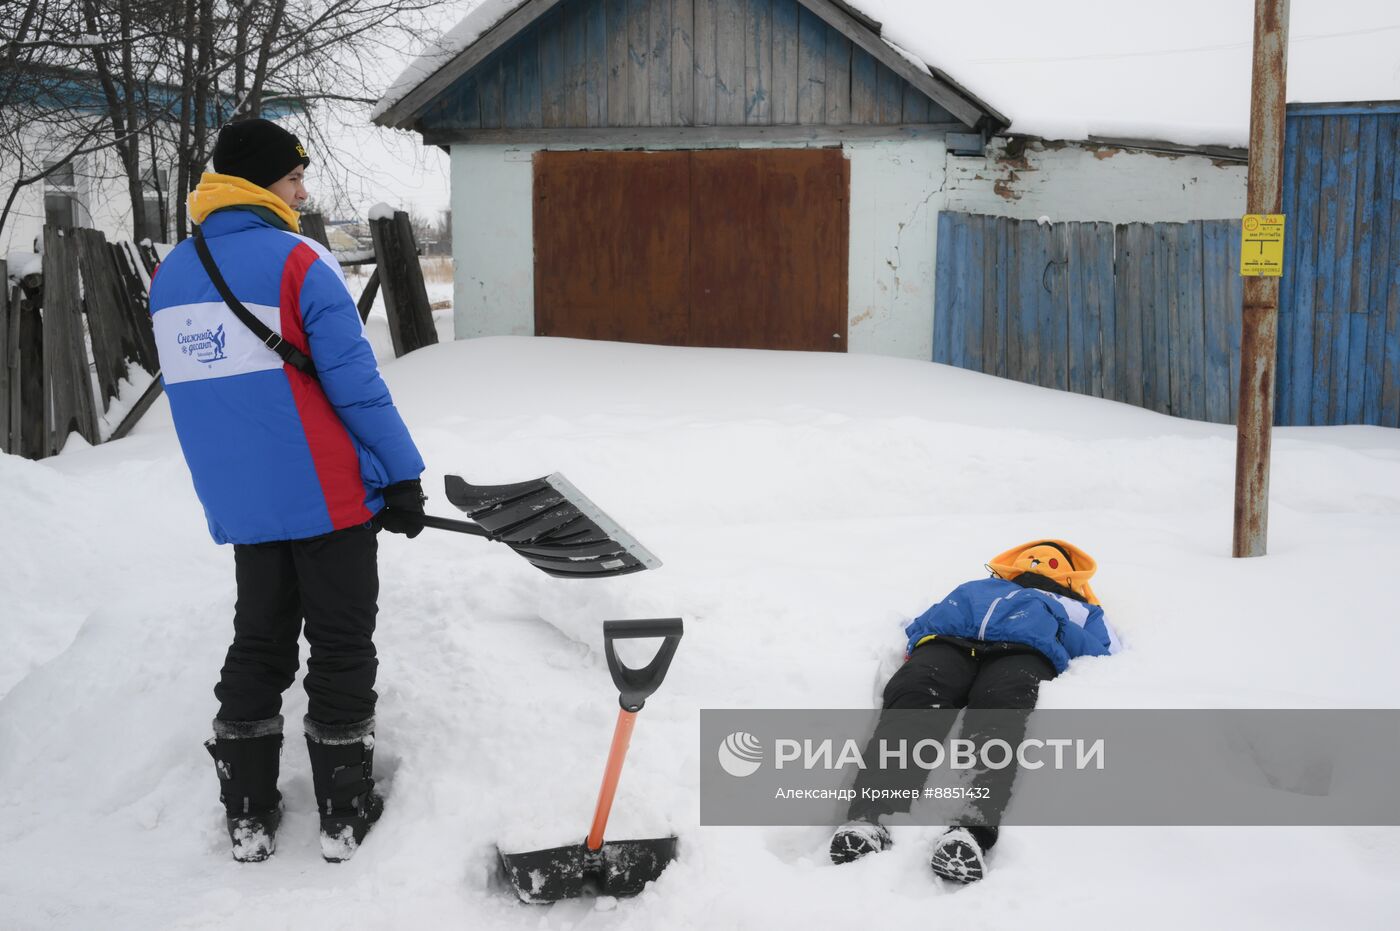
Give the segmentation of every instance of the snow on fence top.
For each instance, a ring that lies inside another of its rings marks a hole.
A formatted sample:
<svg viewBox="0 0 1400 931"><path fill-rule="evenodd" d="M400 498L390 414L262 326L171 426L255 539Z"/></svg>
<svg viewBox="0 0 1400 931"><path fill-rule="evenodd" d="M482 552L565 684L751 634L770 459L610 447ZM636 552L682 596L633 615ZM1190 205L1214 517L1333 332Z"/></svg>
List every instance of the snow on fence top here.
<svg viewBox="0 0 1400 931"><path fill-rule="evenodd" d="M370 208L368 215L369 221L386 220L392 220L397 209L390 204L383 202L378 202Z"/></svg>
<svg viewBox="0 0 1400 931"><path fill-rule="evenodd" d="M1245 1L1179 0L1171 4L1105 4L1100 0L1004 0L992 6L943 0L844 0L845 5L880 25L881 39L924 71L936 68L1012 119L1009 131L1058 139L1084 139L1092 135L1240 146L1247 144L1253 4ZM1394 51L1400 36L1400 11L1391 0L1291 0L1289 100L1314 102L1400 99L1400 63ZM523 0L483 0L405 69L374 108L372 118L379 116L522 4Z"/></svg>

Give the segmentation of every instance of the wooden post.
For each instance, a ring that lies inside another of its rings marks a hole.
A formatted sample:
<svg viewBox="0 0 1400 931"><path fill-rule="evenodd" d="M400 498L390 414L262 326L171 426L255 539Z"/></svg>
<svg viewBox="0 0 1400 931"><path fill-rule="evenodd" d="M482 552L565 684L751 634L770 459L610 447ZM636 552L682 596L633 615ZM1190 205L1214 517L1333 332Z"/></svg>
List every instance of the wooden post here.
<svg viewBox="0 0 1400 931"><path fill-rule="evenodd" d="M139 258L131 242L115 242L109 244L114 266L120 285L126 330L133 345L128 350L128 358L134 359L148 372L156 372L159 366L149 308L149 300L146 283L140 272Z"/></svg>
<svg viewBox="0 0 1400 931"><path fill-rule="evenodd" d="M12 452L14 448L10 437L12 384L12 374L10 346L10 306L7 261L0 257L0 452Z"/></svg>
<svg viewBox="0 0 1400 931"><path fill-rule="evenodd" d="M153 379L136 403L128 412L108 438L109 442L123 438L129 433L163 392L163 383L158 370Z"/></svg>
<svg viewBox="0 0 1400 931"><path fill-rule="evenodd" d="M329 249L330 247L323 215L319 213L307 213L300 216L299 224L302 234L318 242Z"/></svg>
<svg viewBox="0 0 1400 931"><path fill-rule="evenodd" d="M384 300L391 336L396 357L438 342L408 214L398 210L391 218L371 219L370 226L377 262L378 279L384 293Z"/></svg>
<svg viewBox="0 0 1400 931"><path fill-rule="evenodd" d="M1233 557L1263 556L1266 552L1270 453L1274 406L1279 277L1249 276L1244 281L1233 539ZM1248 214L1281 214L1286 106L1286 77L1289 0L1256 0L1255 9L1247 203Z"/></svg>
<svg viewBox="0 0 1400 931"><path fill-rule="evenodd" d="M43 331L38 300L32 296L40 293L38 282L41 276L36 275L33 291L28 287L19 292L19 301L11 303L13 344L10 353L14 362L15 384L11 405L13 452L30 459L41 459L44 454L44 420L45 400L43 370Z"/></svg>
<svg viewBox="0 0 1400 931"><path fill-rule="evenodd" d="M73 229L71 234L83 282L83 308L87 318L92 347L92 354L98 376L98 389L103 413L109 409L111 400L117 396L119 382L127 376L126 355L123 349L124 316L104 234L99 231L88 229Z"/></svg>
<svg viewBox="0 0 1400 931"><path fill-rule="evenodd" d="M45 226L43 339L44 417L44 455L54 455L61 451L70 432L76 430L93 446L100 442L88 362L87 344L83 336L79 292L79 270L72 238L60 230Z"/></svg>
<svg viewBox="0 0 1400 931"><path fill-rule="evenodd" d="M357 304L357 309L362 322L366 322L380 287L380 274L378 266L376 266L364 288Z"/></svg>

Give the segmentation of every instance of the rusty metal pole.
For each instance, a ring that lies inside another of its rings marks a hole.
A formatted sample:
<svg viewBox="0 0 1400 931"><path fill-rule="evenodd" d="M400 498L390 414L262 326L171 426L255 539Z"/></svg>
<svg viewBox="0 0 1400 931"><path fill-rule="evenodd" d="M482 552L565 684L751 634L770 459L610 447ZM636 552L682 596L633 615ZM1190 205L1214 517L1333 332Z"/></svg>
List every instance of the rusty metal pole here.
<svg viewBox="0 0 1400 931"><path fill-rule="evenodd" d="M1279 277L1247 276L1244 280L1233 541L1233 557L1261 556L1266 554L1271 433L1274 413ZM1286 76L1289 0L1255 0L1247 204L1247 214L1281 214L1286 108Z"/></svg>

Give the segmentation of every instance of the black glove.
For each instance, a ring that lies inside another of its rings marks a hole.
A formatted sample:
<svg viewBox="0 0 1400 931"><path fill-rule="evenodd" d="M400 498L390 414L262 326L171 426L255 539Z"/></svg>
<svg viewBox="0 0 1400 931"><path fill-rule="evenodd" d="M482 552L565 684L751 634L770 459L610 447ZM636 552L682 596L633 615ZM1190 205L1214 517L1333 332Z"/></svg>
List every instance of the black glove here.
<svg viewBox="0 0 1400 931"><path fill-rule="evenodd" d="M393 533L403 534L411 539L417 536L424 528L423 518L425 498L419 478L391 484L382 491L385 506L376 517L378 526Z"/></svg>

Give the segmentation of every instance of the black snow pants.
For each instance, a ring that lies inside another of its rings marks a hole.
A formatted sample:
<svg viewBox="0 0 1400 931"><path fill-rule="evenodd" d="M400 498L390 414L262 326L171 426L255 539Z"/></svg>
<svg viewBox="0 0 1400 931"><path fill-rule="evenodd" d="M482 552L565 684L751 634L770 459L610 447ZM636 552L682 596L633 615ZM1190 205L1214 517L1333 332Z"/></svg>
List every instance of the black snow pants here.
<svg viewBox="0 0 1400 931"><path fill-rule="evenodd" d="M217 718L227 721L253 721L275 717L280 711L283 692L294 682L299 664L299 637L303 620L310 653L305 680L309 718L328 725L359 723L373 716L377 697L374 687L378 661L372 639L378 606L377 536L370 526L356 526L313 538L234 546L237 588L233 643L229 648L215 693L220 705Z"/></svg>
<svg viewBox="0 0 1400 931"><path fill-rule="evenodd" d="M1055 677L1055 669L1041 653L1017 644L977 643L939 638L918 647L888 682L883 692L883 710L980 709L1023 711L1021 715L1001 715L985 718L964 714L961 736L978 742L997 737L1015 747L1024 736L1029 711L1035 707L1040 683ZM886 815L909 810L910 802L887 799L863 800L859 795L861 788L907 790L922 789L929 773L919 767L877 769L873 767L863 770L855 785L858 795L850 807L850 818L874 821ZM988 801L971 803L969 824L981 822L971 829L985 849L996 843L998 818L1009 799L1015 772L1014 763L1005 769L974 769L971 786L987 793ZM921 739L945 740L952 725L952 715L936 734L927 729L927 719L919 716L881 715L865 759L879 760L878 745L883 738L890 747L903 738L911 746Z"/></svg>

